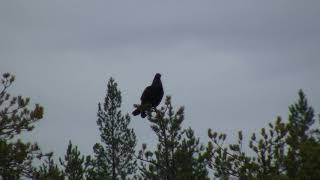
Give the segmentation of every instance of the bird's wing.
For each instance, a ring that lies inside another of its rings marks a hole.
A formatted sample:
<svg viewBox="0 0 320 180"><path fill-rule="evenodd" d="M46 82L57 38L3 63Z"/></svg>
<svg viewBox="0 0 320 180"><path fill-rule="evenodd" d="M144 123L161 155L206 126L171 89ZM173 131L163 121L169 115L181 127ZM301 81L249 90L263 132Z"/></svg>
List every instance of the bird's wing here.
<svg viewBox="0 0 320 180"><path fill-rule="evenodd" d="M151 86L147 86L149 87L146 87L142 94L142 95L140 99L141 100L141 104L142 104L146 103L150 101L151 98L152 100L152 92L153 94L152 90L153 91Z"/></svg>

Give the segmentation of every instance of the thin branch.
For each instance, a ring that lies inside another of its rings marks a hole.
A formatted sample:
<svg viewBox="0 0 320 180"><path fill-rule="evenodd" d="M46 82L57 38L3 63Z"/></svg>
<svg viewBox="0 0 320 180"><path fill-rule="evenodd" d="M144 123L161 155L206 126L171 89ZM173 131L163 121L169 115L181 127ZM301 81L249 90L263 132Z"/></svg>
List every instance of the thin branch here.
<svg viewBox="0 0 320 180"><path fill-rule="evenodd" d="M156 166L162 168L160 169L164 169L164 168L155 162L144 159L139 157L134 154L134 157L139 160L149 163L150 163Z"/></svg>

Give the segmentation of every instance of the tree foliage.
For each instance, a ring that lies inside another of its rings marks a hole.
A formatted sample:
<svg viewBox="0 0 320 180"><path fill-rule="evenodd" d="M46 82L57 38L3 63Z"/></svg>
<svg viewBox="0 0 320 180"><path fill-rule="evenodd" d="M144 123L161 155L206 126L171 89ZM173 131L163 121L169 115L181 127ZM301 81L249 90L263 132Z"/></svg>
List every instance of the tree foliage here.
<svg viewBox="0 0 320 180"><path fill-rule="evenodd" d="M93 145L93 156L83 156L77 146L69 142L64 158L59 159L60 163L55 163L53 153L42 153L37 143L24 142L18 138L20 134L33 130L34 126L43 116L43 107L37 104L34 108L30 108L30 99L20 96L13 96L7 92L16 78L12 75L4 72L1 79L2 88L0 92L0 179L9 180L27 179L42 180L67 180L132 179L180 180L209 179L208 167L216 177L222 179L317 179L320 175L320 131L319 124L316 120L314 111L301 89L298 94L298 101L289 107L289 115L287 121L278 116L275 121L263 128L257 133L252 133L247 142L241 130L238 134L237 143L226 144L227 134L215 132L211 129L208 130L209 141L205 147L196 136L191 127L184 129L182 125L184 118L184 108L180 107L175 111L171 103L171 98L167 97L164 104L159 110L154 108L147 112L148 121L156 138L157 146L151 149L145 144L136 156L135 149L137 140L133 129L129 127L131 118L128 114L124 115L121 110L121 93L114 79L110 78L107 87L107 92L103 104L98 103L97 123L100 133L101 142Z"/></svg>
<svg viewBox="0 0 320 180"><path fill-rule="evenodd" d="M39 180L64 180L64 176L63 171L59 168L58 164L55 163L53 159L53 153L50 153L46 158L37 171L34 179Z"/></svg>
<svg viewBox="0 0 320 180"><path fill-rule="evenodd" d="M96 143L93 148L95 157L92 161L92 165L94 168L90 170L93 177L97 179L105 179L107 176L111 179L124 179L128 176L134 174L136 170L136 161L134 157L136 142L136 137L133 129L129 128L130 121L130 117L127 113L124 117L121 111L121 93L118 89L117 84L112 77L110 79L107 86L107 93L104 101L103 106L99 103L97 117L98 115L97 123L100 133L101 143Z"/></svg>
<svg viewBox="0 0 320 180"><path fill-rule="evenodd" d="M1 117L0 126L0 138L5 140L11 139L16 135L20 134L23 131L30 131L34 128L33 124L41 119L43 115L43 107L37 104L33 110L30 110L28 107L30 100L29 98L25 98L21 96L13 96L7 92L8 88L11 86L16 77L8 73L3 73L1 80L2 89L0 93L0 119Z"/></svg>
<svg viewBox="0 0 320 180"><path fill-rule="evenodd" d="M87 165L87 159L90 159L90 157L85 158L85 156L81 155L81 152L79 151L77 146L73 146L72 142L70 140L67 149L65 157L64 155L64 160L60 158L59 160L64 170L64 176L68 178L68 180L81 180L85 179L86 174L88 166Z"/></svg>
<svg viewBox="0 0 320 180"><path fill-rule="evenodd" d="M184 119L184 107L180 107L175 113L172 106L170 97L166 97L165 106L159 110L155 110L155 116L150 111L148 114L148 119L151 123L151 127L157 138L158 143L155 151L147 150L147 145L143 143L142 150L140 150L138 158L141 162L141 176L145 179L162 179L166 180L179 179L207 179L207 172L204 154L204 147L200 144L199 139L195 137L192 129L182 129L181 125Z"/></svg>
<svg viewBox="0 0 320 180"><path fill-rule="evenodd" d="M258 137L254 132L249 142L249 148L253 152L245 152L243 149L243 136L241 130L238 135L238 140L237 144L223 145L227 134L214 132L209 128L208 135L211 140L208 144L207 151L211 158L210 159L209 167L213 169L216 177L224 178L235 177L242 179L315 179L320 176L320 160L319 156L320 152L320 141L314 137L319 128L311 130L315 122L313 108L309 106L306 98L303 92L299 90L299 97L298 101L289 107L289 116L287 122L283 122L280 116L274 123L270 123L267 128L262 128Z"/></svg>
<svg viewBox="0 0 320 180"><path fill-rule="evenodd" d="M35 169L32 164L34 161L34 159L40 159L43 155L40 150L39 146L35 143L25 143L20 140L13 140L13 138L20 134L24 131L31 131L34 127L34 123L38 121L42 118L43 114L43 107L37 104L36 103L35 108L31 109L28 106L31 99L20 96L13 96L7 91L15 80L15 76L8 73L3 73L1 80L2 89L0 92L0 179L19 179L23 177L26 178L32 178L35 173Z"/></svg>

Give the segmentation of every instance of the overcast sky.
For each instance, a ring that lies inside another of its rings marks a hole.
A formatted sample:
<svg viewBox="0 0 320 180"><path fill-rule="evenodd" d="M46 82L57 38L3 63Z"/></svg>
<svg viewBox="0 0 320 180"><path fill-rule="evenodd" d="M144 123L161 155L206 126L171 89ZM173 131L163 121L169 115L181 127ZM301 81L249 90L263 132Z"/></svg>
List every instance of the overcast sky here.
<svg viewBox="0 0 320 180"><path fill-rule="evenodd" d="M296 0L240 1L216 0L200 1L189 0L179 1L166 0L158 1L122 1L92 0L88 1L72 0L36 0L1 0L0 5L0 73L10 72L16 75L16 81L10 92L30 97L33 103L39 103L45 107L44 119L36 125L35 132L23 135L39 143L43 151L54 151L59 156L64 155L69 139L78 145L84 154L90 154L94 143L99 141L99 134L96 122L97 103L105 97L107 81L111 76L115 78L122 92L123 100L122 111L130 113L133 109L133 104L138 102L143 89L150 84L155 73L161 72L165 95L172 95L174 107L185 106L186 116L184 127L191 126L205 143L208 128L233 134L240 130L247 132L257 131L279 115L286 119L289 105L296 100L298 90L302 87L316 111L320 113L320 20L320 1L314 0L306 1ZM140 143L154 143L154 137L147 121L138 117L132 117L132 123Z"/></svg>

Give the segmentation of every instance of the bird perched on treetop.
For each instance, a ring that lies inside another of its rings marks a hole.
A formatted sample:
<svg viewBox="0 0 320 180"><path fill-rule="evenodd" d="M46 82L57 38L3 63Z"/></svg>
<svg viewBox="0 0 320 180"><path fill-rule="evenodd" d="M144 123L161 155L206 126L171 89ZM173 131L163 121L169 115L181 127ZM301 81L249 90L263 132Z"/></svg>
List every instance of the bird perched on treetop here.
<svg viewBox="0 0 320 180"><path fill-rule="evenodd" d="M146 117L146 111L152 110L150 109L152 108L156 108L160 103L163 97L164 93L162 83L160 77L161 79L161 74L157 73L155 76L151 85L145 88L140 99L141 101L141 105L136 108L132 113L135 116L141 114L141 117L144 118Z"/></svg>

